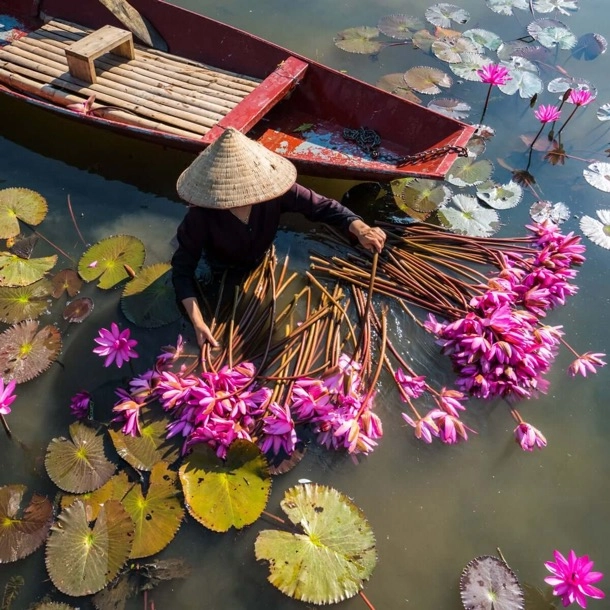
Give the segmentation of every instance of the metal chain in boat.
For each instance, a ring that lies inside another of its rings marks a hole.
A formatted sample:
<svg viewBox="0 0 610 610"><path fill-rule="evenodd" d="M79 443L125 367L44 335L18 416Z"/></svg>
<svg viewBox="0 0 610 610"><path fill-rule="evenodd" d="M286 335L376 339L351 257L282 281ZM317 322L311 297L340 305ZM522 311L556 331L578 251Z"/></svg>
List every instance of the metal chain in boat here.
<svg viewBox="0 0 610 610"><path fill-rule="evenodd" d="M357 129L344 128L343 133L343 137L347 140L354 141L361 150L376 160L388 162L400 167L405 165L428 161L435 158L451 153L455 153L460 157L465 157L469 155L467 149L461 146L453 145L445 145L440 147L432 148L426 150L412 155L401 156L384 153L380 153L378 148L381 144L381 139L378 133L371 129L365 127L361 127Z"/></svg>

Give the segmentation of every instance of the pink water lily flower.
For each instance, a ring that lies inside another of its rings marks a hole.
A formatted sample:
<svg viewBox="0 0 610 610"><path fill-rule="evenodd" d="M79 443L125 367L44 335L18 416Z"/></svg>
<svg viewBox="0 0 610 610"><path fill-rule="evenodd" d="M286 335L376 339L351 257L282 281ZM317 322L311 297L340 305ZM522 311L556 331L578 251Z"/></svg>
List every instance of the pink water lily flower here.
<svg viewBox="0 0 610 610"><path fill-rule="evenodd" d="M110 330L103 328L99 330L99 336L93 340L100 346L93 349L93 352L101 356L106 356L104 366L108 367L114 362L116 362L117 368L121 368L124 362L128 362L132 358L137 358L138 354L133 349L137 344L136 340L130 339L130 330L119 331L117 324L112 322Z"/></svg>
<svg viewBox="0 0 610 610"><path fill-rule="evenodd" d="M603 573L591 571L594 564L587 555L578 557L572 549L567 559L556 549L554 553L555 562L545 562L545 567L551 572L552 576L546 577L545 581L553 587L553 594L561 598L564 608L575 602L582 608L587 608L586 596L595 599L602 599L606 596L601 590L591 585L603 578Z"/></svg>
<svg viewBox="0 0 610 610"><path fill-rule="evenodd" d="M11 412L10 405L15 401L16 397L14 393L15 388L16 384L15 380L11 380L5 387L4 380L0 377L0 415L7 415Z"/></svg>
<svg viewBox="0 0 610 610"><path fill-rule="evenodd" d="M557 121L560 118L561 114L560 110L556 107L552 105L540 105L534 113L535 116L540 122L544 124Z"/></svg>
<svg viewBox="0 0 610 610"><path fill-rule="evenodd" d="M509 70L505 67L498 64L489 64L476 71L481 81L481 82L496 86L503 85L512 79Z"/></svg>
<svg viewBox="0 0 610 610"><path fill-rule="evenodd" d="M568 369L568 373L572 376L579 374L586 378L588 372L592 373L596 373L598 368L606 365L606 362L601 359L606 355L603 353L596 353L588 352L583 354L571 363Z"/></svg>
<svg viewBox="0 0 610 610"><path fill-rule="evenodd" d="M593 94L589 90L583 89L572 89L566 102L573 104L577 106L584 106L589 104L594 98Z"/></svg>
<svg viewBox="0 0 610 610"><path fill-rule="evenodd" d="M71 398L70 409L73 416L77 419L85 419L89 415L91 404L91 394L86 391L79 391Z"/></svg>
<svg viewBox="0 0 610 610"><path fill-rule="evenodd" d="M547 443L546 439L540 431L526 422L522 422L514 429L515 439L524 451L533 451L534 448L542 448L546 447Z"/></svg>

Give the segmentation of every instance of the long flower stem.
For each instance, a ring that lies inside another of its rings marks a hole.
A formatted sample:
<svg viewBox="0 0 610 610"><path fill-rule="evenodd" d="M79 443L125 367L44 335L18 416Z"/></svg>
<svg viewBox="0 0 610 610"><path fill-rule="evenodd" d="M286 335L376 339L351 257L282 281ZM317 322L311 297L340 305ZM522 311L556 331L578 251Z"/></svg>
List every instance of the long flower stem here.
<svg viewBox="0 0 610 610"><path fill-rule="evenodd" d="M491 84L490 83L487 93L481 117L479 122L480 124L482 123L485 116L489 101L493 85Z"/></svg>
<svg viewBox="0 0 610 610"><path fill-rule="evenodd" d="M543 123L540 128L530 145L528 160L527 166L525 171L528 171L531 163L532 158L532 154L534 145L541 134L545 126L545 123Z"/></svg>
<svg viewBox="0 0 610 610"><path fill-rule="evenodd" d="M2 424L6 433L9 438L12 438L12 433L9 427L4 415L0 413L0 419L1 417Z"/></svg>
<svg viewBox="0 0 610 610"><path fill-rule="evenodd" d="M563 130L574 115L577 110L580 107L577 105L572 111L562 126L557 133L557 134L558 139Z"/></svg>

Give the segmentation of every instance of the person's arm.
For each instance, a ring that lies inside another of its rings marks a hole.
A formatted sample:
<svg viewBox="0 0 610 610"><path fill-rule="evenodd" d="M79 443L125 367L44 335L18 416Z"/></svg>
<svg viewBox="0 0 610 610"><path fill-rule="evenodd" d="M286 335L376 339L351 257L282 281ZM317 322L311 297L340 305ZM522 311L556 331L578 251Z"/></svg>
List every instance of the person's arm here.
<svg viewBox="0 0 610 610"><path fill-rule="evenodd" d="M349 226L349 232L355 235L361 245L368 250L374 250L380 253L385 245L386 235L382 229L378 227L371 227L365 223L362 219L354 219Z"/></svg>
<svg viewBox="0 0 610 610"><path fill-rule="evenodd" d="M201 348L208 341L212 346L217 347L218 343L214 337L210 329L203 319L203 317L196 297L187 297L181 301L183 306L193 325L195 332L198 344Z"/></svg>

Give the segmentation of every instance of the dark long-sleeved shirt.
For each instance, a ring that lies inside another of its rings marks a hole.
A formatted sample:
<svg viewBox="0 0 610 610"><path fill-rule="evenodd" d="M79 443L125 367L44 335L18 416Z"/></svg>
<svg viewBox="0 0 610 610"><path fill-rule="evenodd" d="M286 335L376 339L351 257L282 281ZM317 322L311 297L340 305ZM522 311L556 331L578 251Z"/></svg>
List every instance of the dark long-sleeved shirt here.
<svg viewBox="0 0 610 610"><path fill-rule="evenodd" d="M274 199L253 205L248 223L244 223L228 210L211 209L195 206L190 207L177 231L178 247L172 259L172 279L178 301L197 296L195 281L195 272L203 252L210 261L247 269L257 265L274 240L280 221L280 215L285 212L299 212L310 220L323 222L347 233L350 224L360 217L335 200L323 197L313 191L295 183L288 192Z"/></svg>

